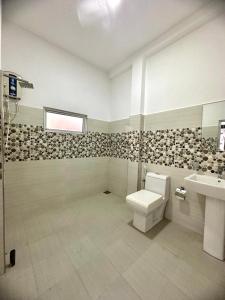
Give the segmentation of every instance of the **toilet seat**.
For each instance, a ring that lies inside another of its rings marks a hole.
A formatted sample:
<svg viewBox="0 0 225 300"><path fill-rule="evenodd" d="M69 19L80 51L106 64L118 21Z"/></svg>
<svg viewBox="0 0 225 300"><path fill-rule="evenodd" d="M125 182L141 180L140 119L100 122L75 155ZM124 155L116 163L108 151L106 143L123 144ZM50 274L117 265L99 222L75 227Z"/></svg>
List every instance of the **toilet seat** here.
<svg viewBox="0 0 225 300"><path fill-rule="evenodd" d="M141 190L139 191L134 193L127 196L126 199L127 201L132 207L145 214L147 214L153 210L157 207L162 204L163 200L163 199L162 195L146 190Z"/></svg>

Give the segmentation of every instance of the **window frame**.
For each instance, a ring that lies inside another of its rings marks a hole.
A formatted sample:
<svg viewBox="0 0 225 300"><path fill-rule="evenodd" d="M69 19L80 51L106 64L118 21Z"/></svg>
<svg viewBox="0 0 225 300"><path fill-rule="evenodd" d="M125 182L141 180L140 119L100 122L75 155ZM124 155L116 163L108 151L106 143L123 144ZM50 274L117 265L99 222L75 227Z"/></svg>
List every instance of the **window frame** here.
<svg viewBox="0 0 225 300"><path fill-rule="evenodd" d="M87 115L83 114L76 113L68 111L58 109L47 107L43 107L44 119L44 131L47 132L63 133L78 134L85 134L87 131ZM47 113L54 113L60 115L82 118L83 120L82 132L78 131L74 131L55 129L50 129L46 127L47 125Z"/></svg>

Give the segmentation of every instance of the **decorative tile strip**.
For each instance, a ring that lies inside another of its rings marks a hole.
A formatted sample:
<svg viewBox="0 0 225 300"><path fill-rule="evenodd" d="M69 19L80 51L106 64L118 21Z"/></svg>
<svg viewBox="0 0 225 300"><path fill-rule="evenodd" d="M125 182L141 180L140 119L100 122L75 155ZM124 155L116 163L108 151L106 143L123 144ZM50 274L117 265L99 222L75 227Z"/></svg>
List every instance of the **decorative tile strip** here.
<svg viewBox="0 0 225 300"><path fill-rule="evenodd" d="M133 132L115 133L110 134L110 157L128 159L132 161L139 161L140 147L140 135L138 131L131 131Z"/></svg>
<svg viewBox="0 0 225 300"><path fill-rule="evenodd" d="M175 138L175 134L173 130L156 130L158 131L153 131L141 132L141 158L142 162L149 162L154 164L158 164L168 166L173 166L174 164L174 156Z"/></svg>
<svg viewBox="0 0 225 300"><path fill-rule="evenodd" d="M90 132L86 134L78 134L74 135L69 133L63 133L45 132L42 126L30 126L18 124L12 124L9 129L9 134L5 157L6 161L16 161L37 160L58 159L92 157L108 157L110 154L110 139L109 134L106 133ZM5 137L7 130L7 126L6 124Z"/></svg>
<svg viewBox="0 0 225 300"><path fill-rule="evenodd" d="M201 128L190 128L147 131L140 132L136 131L109 134L107 133L89 132L85 134L56 133L50 132L45 132L42 126L31 126L19 124L13 124L9 127L6 123L5 132L5 137L8 128L9 134L5 157L6 161L19 161L36 160L59 159L98 157L109 157L120 158L135 161L149 162L155 164L191 169L193 168L193 162L198 162L200 170L205 171L216 172L219 164L225 164L225 152L216 152L216 139L207 139L201 138L202 133Z"/></svg>
<svg viewBox="0 0 225 300"><path fill-rule="evenodd" d="M174 162L175 167L192 169L193 163L197 161L201 164L201 156L202 158L201 151L201 128L183 128L185 129L180 129L174 130L175 136Z"/></svg>

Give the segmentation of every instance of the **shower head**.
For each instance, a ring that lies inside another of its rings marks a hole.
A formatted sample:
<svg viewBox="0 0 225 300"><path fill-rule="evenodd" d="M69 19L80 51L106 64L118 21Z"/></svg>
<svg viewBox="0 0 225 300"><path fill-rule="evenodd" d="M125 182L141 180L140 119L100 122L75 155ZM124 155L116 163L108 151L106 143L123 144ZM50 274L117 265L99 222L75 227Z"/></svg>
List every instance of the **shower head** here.
<svg viewBox="0 0 225 300"><path fill-rule="evenodd" d="M21 88L35 89L34 88L34 87L33 83L31 83L25 80L19 79L18 80L19 84Z"/></svg>
<svg viewBox="0 0 225 300"><path fill-rule="evenodd" d="M19 84L21 88L35 89L34 88L34 87L33 83L30 83L29 81L22 79L22 77L14 73L13 74L9 74L13 72L4 72L4 77L6 77L10 79L14 79L14 80L18 81Z"/></svg>

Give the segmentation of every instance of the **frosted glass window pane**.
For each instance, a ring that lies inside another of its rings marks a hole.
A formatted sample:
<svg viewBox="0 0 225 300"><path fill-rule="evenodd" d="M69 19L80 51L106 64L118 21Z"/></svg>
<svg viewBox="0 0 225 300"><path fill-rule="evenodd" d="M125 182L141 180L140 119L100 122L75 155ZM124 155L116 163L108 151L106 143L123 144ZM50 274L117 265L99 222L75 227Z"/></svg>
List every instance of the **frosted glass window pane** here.
<svg viewBox="0 0 225 300"><path fill-rule="evenodd" d="M48 112L46 112L46 127L47 129L69 131L82 132L83 128L83 118L80 117L70 116L59 114Z"/></svg>

